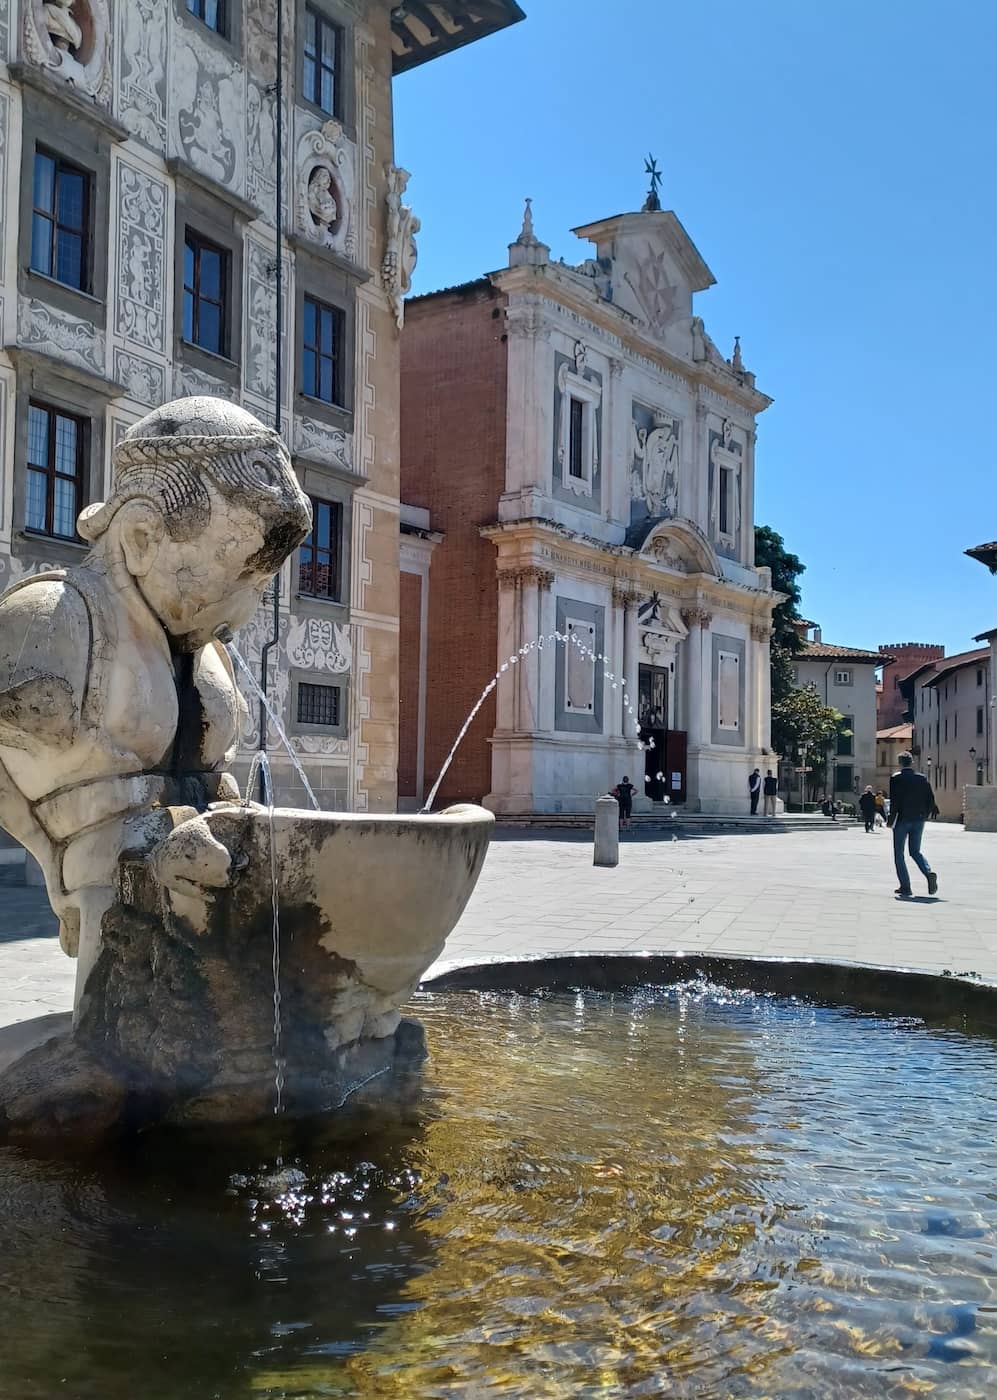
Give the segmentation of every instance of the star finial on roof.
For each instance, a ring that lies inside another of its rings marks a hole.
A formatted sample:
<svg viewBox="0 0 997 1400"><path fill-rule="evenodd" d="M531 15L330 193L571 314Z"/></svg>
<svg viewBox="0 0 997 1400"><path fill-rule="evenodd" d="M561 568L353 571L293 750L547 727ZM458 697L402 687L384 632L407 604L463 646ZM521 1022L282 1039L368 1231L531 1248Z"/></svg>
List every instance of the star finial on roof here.
<svg viewBox="0 0 997 1400"><path fill-rule="evenodd" d="M641 212L660 212L661 206L658 190L662 180L662 176L655 159L652 155L648 155L645 162L645 171L650 178L650 186Z"/></svg>

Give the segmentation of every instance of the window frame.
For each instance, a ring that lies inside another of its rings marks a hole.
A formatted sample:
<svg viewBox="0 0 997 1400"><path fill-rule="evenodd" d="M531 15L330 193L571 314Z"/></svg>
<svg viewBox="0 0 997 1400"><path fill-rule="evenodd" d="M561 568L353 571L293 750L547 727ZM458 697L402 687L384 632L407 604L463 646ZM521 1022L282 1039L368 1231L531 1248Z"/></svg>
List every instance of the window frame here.
<svg viewBox="0 0 997 1400"><path fill-rule="evenodd" d="M835 671L835 677L834 682L835 686L849 686L853 685L853 672L849 669L840 669Z"/></svg>
<svg viewBox="0 0 997 1400"><path fill-rule="evenodd" d="M301 60L300 94L311 106L324 115L342 122L344 109L343 94L343 50L346 38L344 26L322 8L309 2L302 7ZM331 73L332 87L332 106L328 107L321 101L321 79L324 72ZM333 36L334 52L331 67L325 63L322 36L326 31ZM316 36L315 56L310 58L308 51L307 29L309 20L314 21ZM309 91L307 78L309 60L314 64L313 82Z"/></svg>
<svg viewBox="0 0 997 1400"><path fill-rule="evenodd" d="M305 399L332 409L347 411L344 361L347 344L347 317L343 308L305 291L302 297L302 315L300 333L300 392ZM332 353L327 355L322 352L321 316L327 313L333 321ZM321 387L321 366L324 359L331 360L332 397L328 399L316 391ZM305 340L309 305L315 309L317 340L312 344ZM306 357L313 354L315 372L312 385L306 388Z"/></svg>
<svg viewBox="0 0 997 1400"><path fill-rule="evenodd" d="M30 234L28 252L28 269L33 275L44 277L85 296L92 296L92 243L93 172L38 141L35 145L31 165L32 189ZM59 187L61 175L73 175L83 179L82 221L79 228L61 224L59 216ZM80 285L58 276L58 248L60 230L80 238ZM52 184L53 210L40 209L34 202L35 179L39 158L51 161L54 167ZM50 270L46 271L34 265L34 227L36 218L43 218L50 224L49 243Z"/></svg>
<svg viewBox="0 0 997 1400"><path fill-rule="evenodd" d="M199 6L201 12L206 9L209 0L182 0L182 6L186 13L203 25L209 32L223 39L230 39L230 7L227 0L215 0L218 23L213 26L208 20L205 15L191 6Z"/></svg>
<svg viewBox="0 0 997 1400"><path fill-rule="evenodd" d="M33 538L49 539L66 543L81 543L75 523L86 503L87 469L90 441L90 420L85 416L68 410L38 397L29 397L27 404L28 434L25 461L24 503L23 532ZM55 460L57 422L60 418L74 423L76 428L75 471L71 474L59 470ZM73 513L71 534L64 534L54 529L55 487L58 480L72 481L75 492L75 508ZM48 419L46 461L45 467L30 460L30 415L32 409L46 414ZM45 477L45 524L42 528L28 523L28 509L30 477L32 473Z"/></svg>
<svg viewBox="0 0 997 1400"><path fill-rule="evenodd" d="M836 757L854 758L854 740L855 720L853 715L844 715L845 726L850 732L847 738L838 733L836 744Z"/></svg>
<svg viewBox="0 0 997 1400"><path fill-rule="evenodd" d="M292 667L289 674L290 688L288 723L289 733L293 735L313 735L331 740L348 740L350 727L350 702L351 680L349 671L332 673L325 671ZM333 687L339 691L339 715L337 725L319 724L297 719L300 707L299 693L301 685Z"/></svg>
<svg viewBox="0 0 997 1400"><path fill-rule="evenodd" d="M343 542L345 513L342 501L309 495L313 518L312 529L296 551L296 592L301 597L315 602L344 605L344 551ZM303 585L302 574L306 564L305 555L307 549L311 556L308 562L314 571L318 569L318 555L323 554L334 556L329 565L330 575L335 574L333 585L335 591L320 592ZM329 540L330 546L324 549L317 544L318 514L324 507L330 510Z"/></svg>
<svg viewBox="0 0 997 1400"><path fill-rule="evenodd" d="M981 737L984 733L984 706L978 706L976 710L976 735Z"/></svg>
<svg viewBox="0 0 997 1400"><path fill-rule="evenodd" d="M229 249L201 233L194 224L186 224L181 253L183 276L181 291L181 313L180 338L183 345L219 359L230 360L229 349L232 335L231 310L232 257ZM187 339L185 332L186 324L186 302L189 290L193 301L192 321L192 334L196 337L200 322L200 302L219 307L220 341L218 349L213 349L196 339ZM220 260L220 300L216 301L200 292L200 255L205 250L218 255ZM188 288L186 277L186 253L189 243L195 246L194 275L194 287Z"/></svg>

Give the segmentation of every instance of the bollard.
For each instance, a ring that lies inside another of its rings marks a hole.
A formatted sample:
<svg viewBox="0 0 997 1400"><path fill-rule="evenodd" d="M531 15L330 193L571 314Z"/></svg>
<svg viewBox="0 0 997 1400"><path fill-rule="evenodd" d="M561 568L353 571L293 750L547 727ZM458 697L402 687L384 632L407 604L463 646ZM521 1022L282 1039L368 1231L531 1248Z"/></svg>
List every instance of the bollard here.
<svg viewBox="0 0 997 1400"><path fill-rule="evenodd" d="M595 824L593 865L603 867L614 867L618 865L619 857L619 807L616 798L608 795L597 799L595 806Z"/></svg>

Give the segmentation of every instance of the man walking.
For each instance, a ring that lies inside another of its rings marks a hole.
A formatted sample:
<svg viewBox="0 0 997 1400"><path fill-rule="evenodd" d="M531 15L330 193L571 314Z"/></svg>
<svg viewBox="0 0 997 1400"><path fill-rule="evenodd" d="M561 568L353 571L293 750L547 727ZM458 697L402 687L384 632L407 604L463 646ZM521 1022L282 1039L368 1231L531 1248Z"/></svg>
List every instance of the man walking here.
<svg viewBox="0 0 997 1400"><path fill-rule="evenodd" d="M877 811L876 797L871 786L867 786L859 799L859 805L865 825L865 832L869 833L875 830L876 811Z"/></svg>
<svg viewBox="0 0 997 1400"><path fill-rule="evenodd" d="M933 791L927 778L921 773L914 771L912 754L906 752L899 755L899 770L890 779L890 803L889 824L893 830L895 864L899 883L896 892L901 898L910 898L912 893L904 852L905 843L912 859L926 879L929 895L935 895L939 880L920 851L925 821L937 813Z"/></svg>
<svg viewBox="0 0 997 1400"><path fill-rule="evenodd" d="M778 782L771 769L768 769L763 784L763 815L767 817L776 817L776 801L778 790Z"/></svg>
<svg viewBox="0 0 997 1400"><path fill-rule="evenodd" d="M750 811L752 815L756 815L758 810L758 806L762 785L760 771L757 767L750 776L748 782L750 801Z"/></svg>

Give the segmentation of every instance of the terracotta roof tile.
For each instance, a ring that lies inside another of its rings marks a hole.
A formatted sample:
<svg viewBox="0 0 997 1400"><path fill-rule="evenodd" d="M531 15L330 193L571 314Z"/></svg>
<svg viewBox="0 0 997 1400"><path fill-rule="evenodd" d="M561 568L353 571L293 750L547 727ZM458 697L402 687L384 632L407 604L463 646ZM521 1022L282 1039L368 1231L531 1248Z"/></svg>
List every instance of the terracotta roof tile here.
<svg viewBox="0 0 997 1400"><path fill-rule="evenodd" d="M867 663L879 666L892 659L877 651L870 651L831 643L807 641L798 654L801 659L824 660L851 660L857 663Z"/></svg>

